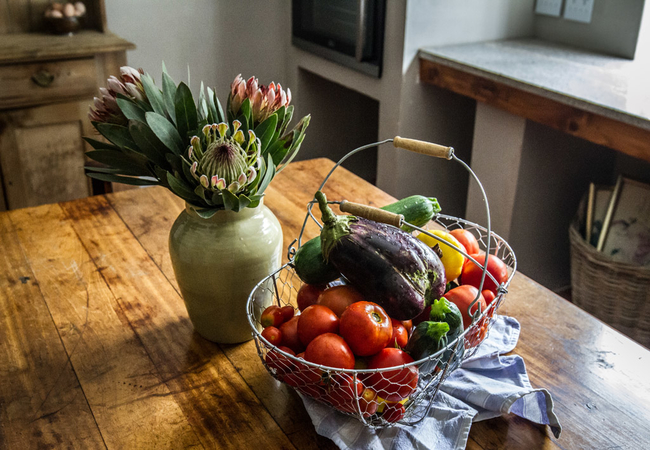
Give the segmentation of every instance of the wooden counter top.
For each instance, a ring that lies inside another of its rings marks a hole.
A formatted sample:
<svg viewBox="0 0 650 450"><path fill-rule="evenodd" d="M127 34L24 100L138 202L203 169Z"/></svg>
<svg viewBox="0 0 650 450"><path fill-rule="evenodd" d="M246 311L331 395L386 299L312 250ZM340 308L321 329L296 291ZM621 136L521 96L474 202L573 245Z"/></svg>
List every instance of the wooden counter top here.
<svg viewBox="0 0 650 450"><path fill-rule="evenodd" d="M194 333L173 275L167 245L169 229L184 204L163 188L147 188L0 213L0 438L0 448L139 448L296 448L301 449L334 448L333 442L317 435L297 393L273 379L262 366L252 341L241 345L215 345ZM523 329L515 352L525 359L532 385L550 389L564 432L557 442L546 429L511 415L473 424L468 445L470 449L509 448L649 448L650 386L647 380L650 352L521 274L516 273L501 311L520 320ZM297 236L306 205L333 163L326 158L293 163L270 184L266 202L283 225L285 247ZM343 169L337 170L325 189L330 197L383 206L395 199ZM307 230L308 237L316 233L315 225Z"/></svg>
<svg viewBox="0 0 650 450"><path fill-rule="evenodd" d="M420 77L423 82L438 86L505 110L511 113L650 162L650 86L647 82L650 65L641 61L633 61L572 48L535 39L506 40L420 49Z"/></svg>
<svg viewBox="0 0 650 450"><path fill-rule="evenodd" d="M136 45L109 32L105 33L89 30L84 30L70 36L64 35L56 35L41 33L27 33L5 34L0 40L0 64L28 61L38 61L65 58L72 58L92 56L98 53L106 53L134 49Z"/></svg>

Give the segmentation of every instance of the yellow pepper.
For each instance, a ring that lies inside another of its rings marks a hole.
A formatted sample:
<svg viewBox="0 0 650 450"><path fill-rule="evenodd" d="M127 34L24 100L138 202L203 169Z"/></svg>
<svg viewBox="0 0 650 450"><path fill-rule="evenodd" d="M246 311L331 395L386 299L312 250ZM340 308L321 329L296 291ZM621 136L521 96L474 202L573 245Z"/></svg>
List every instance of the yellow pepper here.
<svg viewBox="0 0 650 450"><path fill-rule="evenodd" d="M456 238L446 231L438 230L430 230L431 233L450 244L442 242L421 232L417 237L427 245L433 247L438 244L442 253L441 261L444 267L447 282L453 281L460 276L465 261L465 257L453 247L466 251L464 247Z"/></svg>

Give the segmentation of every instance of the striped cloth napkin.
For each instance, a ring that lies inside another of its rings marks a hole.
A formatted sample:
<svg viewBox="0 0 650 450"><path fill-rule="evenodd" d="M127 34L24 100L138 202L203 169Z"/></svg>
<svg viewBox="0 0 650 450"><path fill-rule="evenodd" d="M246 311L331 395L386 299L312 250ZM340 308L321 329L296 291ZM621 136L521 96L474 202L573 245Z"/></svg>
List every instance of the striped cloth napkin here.
<svg viewBox="0 0 650 450"><path fill-rule="evenodd" d="M375 431L366 427L356 419L342 414L303 395L303 401L318 434L331 439L342 449L392 449L396 450L423 449L452 450L465 448L472 422L493 418L503 414L512 413L536 423L549 425L556 438L560 437L561 429L559 421L553 410L553 403L550 393L545 389L533 389L530 384L523 359L517 355L502 356L514 349L519 337L520 325L516 319L506 316L497 316L488 336L475 355L463 362L462 366L451 374L441 387L425 419L415 426L397 426ZM420 405L425 409L428 403L425 398Z"/></svg>

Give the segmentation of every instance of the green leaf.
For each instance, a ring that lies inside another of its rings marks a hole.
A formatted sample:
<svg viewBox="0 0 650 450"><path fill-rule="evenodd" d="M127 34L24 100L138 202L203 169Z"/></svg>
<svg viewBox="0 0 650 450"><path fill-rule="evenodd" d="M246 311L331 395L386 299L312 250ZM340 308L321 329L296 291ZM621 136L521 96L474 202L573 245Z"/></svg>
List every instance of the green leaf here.
<svg viewBox="0 0 650 450"><path fill-rule="evenodd" d="M190 89L186 84L181 82L177 89L174 100L177 126L178 131L182 138L188 138L190 132L196 131L198 120L196 107Z"/></svg>
<svg viewBox="0 0 650 450"><path fill-rule="evenodd" d="M141 165L130 157L123 153L110 150L94 150L85 153L87 157L106 165L113 169L117 169L124 174L129 175L148 176L150 174L147 168Z"/></svg>
<svg viewBox="0 0 650 450"><path fill-rule="evenodd" d="M140 178L117 176L119 175L100 173L89 173L86 175L92 178L97 179L102 181L115 182L130 185L146 186L149 185L156 185L159 183L157 181L152 179L150 180Z"/></svg>
<svg viewBox="0 0 650 450"><path fill-rule="evenodd" d="M212 203L216 206L222 207L220 208L223 209L223 199L222 195L218 192L214 192L212 196Z"/></svg>
<svg viewBox="0 0 650 450"><path fill-rule="evenodd" d="M203 120L207 118L209 113L208 112L207 101L206 103L205 93L204 89L205 89L203 81L201 83L199 93L199 97L197 105L199 114L198 116L199 120Z"/></svg>
<svg viewBox="0 0 650 450"><path fill-rule="evenodd" d="M225 209L234 211L239 213L239 200L237 196L236 196L228 190L226 189L221 191Z"/></svg>
<svg viewBox="0 0 650 450"><path fill-rule="evenodd" d="M163 94L163 98L165 109L171 120L175 125L176 121L176 117L174 100L175 98L177 88L175 83L171 77L163 70L162 78Z"/></svg>
<svg viewBox="0 0 650 450"><path fill-rule="evenodd" d="M154 112L161 115L161 116L166 117L166 112L162 93L155 85L154 81L149 74L145 74L141 76L141 81L146 95L148 100L152 107Z"/></svg>
<svg viewBox="0 0 650 450"><path fill-rule="evenodd" d="M222 209L223 208L193 208L193 209L201 218L205 219L209 219L215 215L218 211Z"/></svg>
<svg viewBox="0 0 650 450"><path fill-rule="evenodd" d="M184 159L183 160L182 167L182 171L185 178L186 179L190 181L195 180L195 179L190 170L191 164L190 166L189 162Z"/></svg>
<svg viewBox="0 0 650 450"><path fill-rule="evenodd" d="M211 201L211 195L209 199L206 196L205 189L200 185L199 185L195 187L194 192L197 196L198 196L209 206L213 206L212 202Z"/></svg>
<svg viewBox="0 0 650 450"><path fill-rule="evenodd" d="M208 118L208 123L216 123L221 122L216 106L215 101L216 96L211 88L207 86L207 99L208 115L207 120Z"/></svg>
<svg viewBox="0 0 650 450"><path fill-rule="evenodd" d="M239 111L240 115L245 117L246 128L248 129L252 127L253 123L252 114L252 110L250 102L249 98L245 99L241 106ZM242 120L238 118L240 121Z"/></svg>
<svg viewBox="0 0 650 450"><path fill-rule="evenodd" d="M278 136L284 135L292 119L294 110L294 106L290 105L286 110L285 114L282 121L281 125L278 130Z"/></svg>
<svg viewBox="0 0 650 450"><path fill-rule="evenodd" d="M170 189L167 178L168 171L157 166L154 167L154 172L159 181L160 185Z"/></svg>
<svg viewBox="0 0 650 450"><path fill-rule="evenodd" d="M175 172L182 173L183 171L183 166L184 164L182 158L179 156L171 153L167 153L166 158L169 163L172 167L174 171Z"/></svg>
<svg viewBox="0 0 650 450"><path fill-rule="evenodd" d="M302 134L294 141L291 147L288 152L282 160L277 166L280 167L276 170L276 174L281 172L295 157L300 149L301 143L304 138L304 134Z"/></svg>
<svg viewBox="0 0 650 450"><path fill-rule="evenodd" d="M277 110L273 113L277 116L277 120L276 129L280 128L282 126L283 122L286 112L286 108L287 107L283 106Z"/></svg>
<svg viewBox="0 0 650 450"><path fill-rule="evenodd" d="M171 173L167 173L167 180L171 190L177 195L191 203L199 204L201 198L194 193L186 184L177 178L172 175Z"/></svg>
<svg viewBox="0 0 650 450"><path fill-rule="evenodd" d="M249 206L251 202L251 199L245 195L244 194L240 194L242 195L239 195L239 211L240 211Z"/></svg>
<svg viewBox="0 0 650 450"><path fill-rule="evenodd" d="M275 168L271 154L267 155L266 168L264 176L257 190L256 194L261 195L269 185L275 175Z"/></svg>
<svg viewBox="0 0 650 450"><path fill-rule="evenodd" d="M272 157L273 161L278 163L282 161L291 146L292 138L292 134L288 134L277 140L273 143L270 146L267 150L267 155Z"/></svg>
<svg viewBox="0 0 650 450"><path fill-rule="evenodd" d="M96 150L105 149L117 151L120 151L119 147L116 146L112 144L105 142L86 137L83 137L84 140Z"/></svg>
<svg viewBox="0 0 650 450"><path fill-rule="evenodd" d="M216 104L217 112L217 123L226 122L225 118L226 118L225 114L224 114L222 106L220 102L215 93L214 96L214 100Z"/></svg>
<svg viewBox="0 0 650 450"><path fill-rule="evenodd" d="M120 169L114 168L97 167L93 166L84 166L84 169L89 172L107 173L110 174L118 174L122 171Z"/></svg>
<svg viewBox="0 0 650 450"><path fill-rule="evenodd" d="M117 103L119 107L122 112L128 119L132 121L136 121L145 122L145 111L138 106L135 102L125 96L121 94L117 94Z"/></svg>
<svg viewBox="0 0 650 450"><path fill-rule="evenodd" d="M137 122L131 122L129 126L130 134L140 150L145 156L155 164L163 168L169 168L170 166L165 156L166 150L164 144L160 141L149 127L145 123Z"/></svg>
<svg viewBox="0 0 650 450"><path fill-rule="evenodd" d="M107 139L114 144L120 148L129 146L133 148L135 145L127 128L123 126L113 124L105 123L97 123L95 126L98 131Z"/></svg>
<svg viewBox="0 0 650 450"><path fill-rule="evenodd" d="M164 145L175 154L179 155L183 153L186 147L186 145L178 132L171 122L170 122L163 116L154 112L146 112L146 119L147 123L153 132Z"/></svg>
<svg viewBox="0 0 650 450"><path fill-rule="evenodd" d="M278 119L278 115L274 114L269 117L254 130L256 135L261 141L261 152L264 157L265 151L271 141L272 138L275 133Z"/></svg>

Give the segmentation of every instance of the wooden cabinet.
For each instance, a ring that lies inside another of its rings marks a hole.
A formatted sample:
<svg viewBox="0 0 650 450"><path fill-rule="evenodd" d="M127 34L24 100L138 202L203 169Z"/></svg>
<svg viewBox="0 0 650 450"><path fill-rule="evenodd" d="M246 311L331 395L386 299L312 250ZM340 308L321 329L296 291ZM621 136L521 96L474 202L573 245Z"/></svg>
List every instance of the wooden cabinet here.
<svg viewBox="0 0 650 450"><path fill-rule="evenodd" d="M48 2L32 1L1 3L11 14L1 14L0 21L0 209L12 209L80 198L93 194L92 185L84 173L85 151L91 149L83 140L83 136L94 136L87 114L95 96L108 77L119 73L119 67L126 64L126 50L131 49L134 45L106 31L103 2L99 0L85 2L89 11L88 28L70 36L56 36L43 32L40 18ZM10 23L8 16L17 19Z"/></svg>
<svg viewBox="0 0 650 450"><path fill-rule="evenodd" d="M90 124L85 117L88 105L86 101L75 101L0 112L0 162L7 205L12 209L85 197L92 194L90 181L84 174L84 146L83 135L91 135Z"/></svg>

